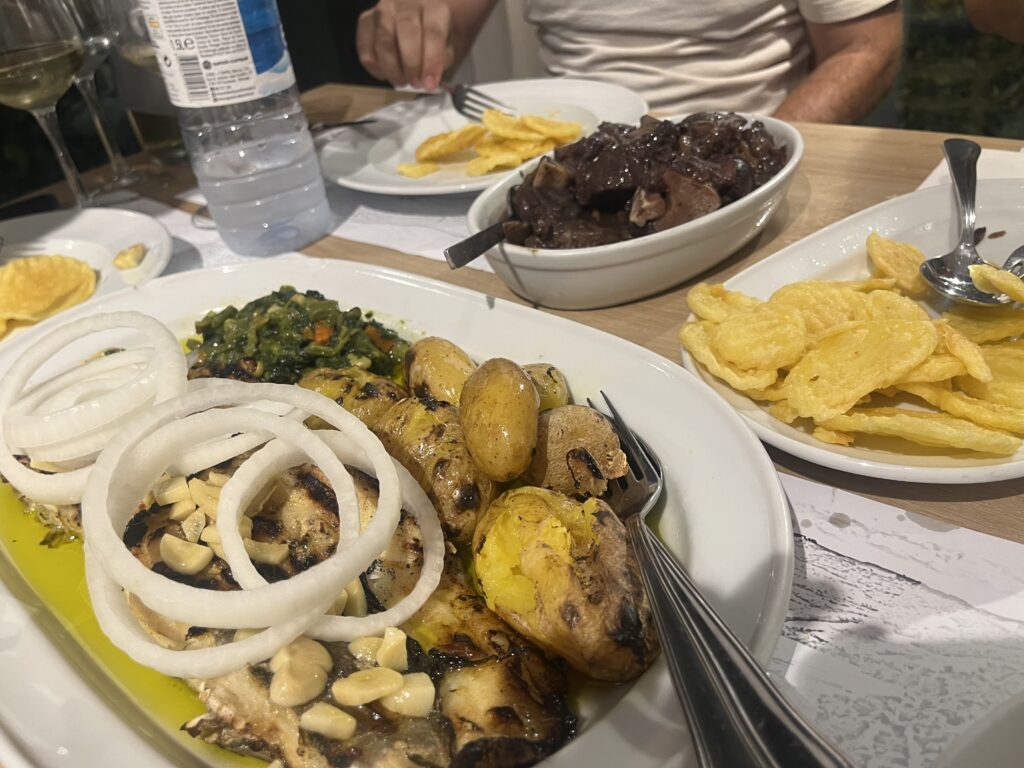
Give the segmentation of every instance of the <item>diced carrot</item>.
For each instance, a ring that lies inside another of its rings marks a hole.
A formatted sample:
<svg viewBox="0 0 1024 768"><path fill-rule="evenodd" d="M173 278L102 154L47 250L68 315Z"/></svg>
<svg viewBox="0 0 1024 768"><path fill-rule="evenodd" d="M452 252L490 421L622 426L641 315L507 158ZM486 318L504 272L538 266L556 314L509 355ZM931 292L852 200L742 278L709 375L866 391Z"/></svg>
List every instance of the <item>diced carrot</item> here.
<svg viewBox="0 0 1024 768"><path fill-rule="evenodd" d="M320 322L315 326L313 339L314 343L322 345L328 342L333 334L333 329L329 323Z"/></svg>

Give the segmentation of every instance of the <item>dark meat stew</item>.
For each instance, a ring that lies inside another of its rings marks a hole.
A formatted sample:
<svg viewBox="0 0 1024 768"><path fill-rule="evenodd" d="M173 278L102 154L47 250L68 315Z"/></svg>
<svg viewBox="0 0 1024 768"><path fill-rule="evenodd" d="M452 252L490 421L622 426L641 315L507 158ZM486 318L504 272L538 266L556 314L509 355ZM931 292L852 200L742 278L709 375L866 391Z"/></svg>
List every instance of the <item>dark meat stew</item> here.
<svg viewBox="0 0 1024 768"><path fill-rule="evenodd" d="M677 123L645 116L637 126L603 122L593 134L556 150L553 159L545 156L511 195L512 213L503 226L509 243L535 248L563 249L604 245L663 231L711 212L746 195L776 175L784 166L788 156L787 147L778 145L760 121L749 122L743 116L732 113L704 112L694 114Z"/></svg>

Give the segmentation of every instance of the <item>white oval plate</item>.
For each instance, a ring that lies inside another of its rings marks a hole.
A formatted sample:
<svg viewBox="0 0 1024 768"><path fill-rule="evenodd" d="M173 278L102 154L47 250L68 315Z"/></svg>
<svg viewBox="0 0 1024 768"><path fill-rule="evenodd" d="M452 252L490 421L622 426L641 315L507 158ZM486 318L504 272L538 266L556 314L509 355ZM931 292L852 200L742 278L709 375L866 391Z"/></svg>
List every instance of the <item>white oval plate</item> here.
<svg viewBox="0 0 1024 768"><path fill-rule="evenodd" d="M0 264L28 255L57 254L77 258L89 264L98 274L95 298L130 286L139 285L160 275L168 264L172 250L172 239L165 227L157 220L145 214L129 210L106 208L88 208L77 210L61 210L0 221L0 238L4 239L0 254ZM147 252L139 267L121 271L113 265L113 259L121 250L140 242L146 246Z"/></svg>
<svg viewBox="0 0 1024 768"><path fill-rule="evenodd" d="M976 721L945 750L935 764L935 768L1008 768L1021 765L1021 755L1024 750L1024 695L1019 695L991 709Z"/></svg>
<svg viewBox="0 0 1024 768"><path fill-rule="evenodd" d="M867 278L870 271L865 242L871 231L916 245L931 257L947 252L960 237L950 185L924 189L888 200L833 224L746 269L724 283L729 288L764 300L784 284L811 279L843 280ZM855 446L835 446L818 441L805 431L775 419L758 404L709 375L683 350L683 366L700 377L741 415L764 442L798 457L830 468L883 479L912 482L956 484L999 481L1024 476L1024 449L1009 457L979 457L918 448L909 443L906 452ZM977 248L984 259L1001 264L1013 249L1024 242L1024 180L991 180L978 182L977 223L991 234L1003 231L1005 235L984 240Z"/></svg>
<svg viewBox="0 0 1024 768"><path fill-rule="evenodd" d="M472 122L455 111L448 95L436 95L390 106L378 114L367 116L378 118L377 124L342 129L320 149L321 167L326 178L343 187L373 193L397 195L438 195L463 194L482 191L507 173L507 169L478 177L467 176L464 163L442 164L441 170L417 179L401 176L397 170L398 163L415 163L415 149L428 137L462 127ZM582 123L582 136L593 132L600 122L636 123L648 110L648 105L639 95L620 86L585 80L549 78L481 84L475 87L521 114L534 114Z"/></svg>
<svg viewBox="0 0 1024 768"><path fill-rule="evenodd" d="M677 364L629 342L558 317L439 282L367 265L295 257L169 276L134 290L104 297L87 309L70 310L64 318L51 320L0 352L0 370L6 370L16 353L46 329L95 312L136 309L160 318L181 336L192 332L194 320L214 308L243 303L286 284L319 290L342 305L373 309L377 316L410 329L449 337L478 359L497 356L556 364L565 371L577 402L606 391L627 420L661 457L667 477L660 528L661 536L688 566L691 576L763 664L776 644L790 596L793 560L790 515L778 478L762 446L735 413ZM107 768L165 765L170 761L142 712L123 719L111 714L102 697L81 678L103 676L74 670L43 636L22 607L0 584L0 681L18 696L0 696L0 725L33 763L40 767L103 765ZM683 716L662 660L632 686L607 687L607 695L581 701L580 736L543 764L548 768L584 765L627 765L638 768L684 765L687 738ZM151 733L148 742L138 737L140 727ZM0 764L7 759L0 744Z"/></svg>

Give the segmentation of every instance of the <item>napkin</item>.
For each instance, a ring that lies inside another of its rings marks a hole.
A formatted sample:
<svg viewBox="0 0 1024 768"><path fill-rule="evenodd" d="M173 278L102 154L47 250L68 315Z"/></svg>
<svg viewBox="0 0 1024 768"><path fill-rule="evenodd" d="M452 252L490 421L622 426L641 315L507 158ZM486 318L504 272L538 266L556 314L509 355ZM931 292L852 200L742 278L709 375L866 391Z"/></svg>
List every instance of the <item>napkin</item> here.
<svg viewBox="0 0 1024 768"><path fill-rule="evenodd" d="M1024 149L1017 152L1004 150L982 149L978 162L977 173L979 179L995 179L1024 178ZM951 181L945 161L941 161L918 186L919 189L934 186L951 183Z"/></svg>

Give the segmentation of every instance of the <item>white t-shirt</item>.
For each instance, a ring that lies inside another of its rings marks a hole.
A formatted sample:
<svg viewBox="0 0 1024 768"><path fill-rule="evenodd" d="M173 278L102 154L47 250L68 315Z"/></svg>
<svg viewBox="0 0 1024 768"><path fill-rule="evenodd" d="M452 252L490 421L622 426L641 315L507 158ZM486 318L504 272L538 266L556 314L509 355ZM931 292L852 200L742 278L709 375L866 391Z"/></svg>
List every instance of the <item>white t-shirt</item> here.
<svg viewBox="0 0 1024 768"><path fill-rule="evenodd" d="M526 20L537 26L541 60L551 75L584 77L622 84L643 95L654 111L669 114L706 110L737 110L771 114L811 68L812 50L804 22L831 23L859 17L890 4L891 0L646 0L526 0Z"/></svg>

